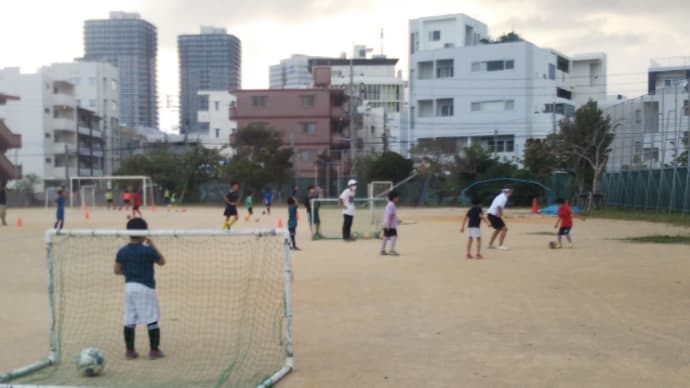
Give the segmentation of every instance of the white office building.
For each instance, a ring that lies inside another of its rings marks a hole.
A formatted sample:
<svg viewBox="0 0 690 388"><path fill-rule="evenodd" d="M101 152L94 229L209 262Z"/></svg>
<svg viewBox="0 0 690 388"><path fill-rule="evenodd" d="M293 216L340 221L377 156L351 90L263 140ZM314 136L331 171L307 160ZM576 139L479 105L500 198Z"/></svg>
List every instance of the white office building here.
<svg viewBox="0 0 690 388"><path fill-rule="evenodd" d="M87 111L79 112L74 85L68 81L53 78L45 72L26 74L21 73L18 68L0 69L0 89L21 99L4 106L0 113L8 127L17 129L22 137L22 148L12 151L8 156L14 164L22 166L24 176L35 173L45 184L65 183L70 176L83 175L103 176L103 146L99 120L93 112ZM43 184L36 190L43 191Z"/></svg>
<svg viewBox="0 0 690 388"><path fill-rule="evenodd" d="M505 159L517 161L522 160L526 139L541 138L558 130L558 122L565 117L571 116L579 106L590 99L597 100L606 99L606 54L591 54L569 57L555 50L541 48L514 35L495 40L491 39L487 25L463 14L456 14L410 20L410 135L413 146L421 140L440 138L456 140L459 149L478 143Z"/></svg>
<svg viewBox="0 0 690 388"><path fill-rule="evenodd" d="M104 169L106 175L111 175L119 169L121 160L120 139L120 110L119 71L117 67L105 62L74 62L72 63L58 63L45 67L42 71L54 79L66 80L74 85L75 97L77 106L94 112L101 118L101 126L105 142L104 153L105 164Z"/></svg>
<svg viewBox="0 0 690 388"><path fill-rule="evenodd" d="M236 97L227 91L221 90L215 90L213 91L199 91L198 94L206 101L208 109L197 112L197 121L200 123L207 123L209 130L207 134L194 134L194 138L207 147L220 148L230 146L230 139L237 129L237 122L230 119L230 108L236 104Z"/></svg>
<svg viewBox="0 0 690 388"><path fill-rule="evenodd" d="M297 54L285 59L281 60L279 64L269 66L269 85L270 89L305 89L313 87L313 78L310 67L309 62L312 57L305 55Z"/></svg>
<svg viewBox="0 0 690 388"><path fill-rule="evenodd" d="M653 59L648 72L648 94L636 98L628 99L604 108L603 112L610 117L613 131L615 135L607 166L607 171L618 171L645 168L677 167L680 158L686 150L686 145L689 141L690 126L688 101L690 96L690 56Z"/></svg>

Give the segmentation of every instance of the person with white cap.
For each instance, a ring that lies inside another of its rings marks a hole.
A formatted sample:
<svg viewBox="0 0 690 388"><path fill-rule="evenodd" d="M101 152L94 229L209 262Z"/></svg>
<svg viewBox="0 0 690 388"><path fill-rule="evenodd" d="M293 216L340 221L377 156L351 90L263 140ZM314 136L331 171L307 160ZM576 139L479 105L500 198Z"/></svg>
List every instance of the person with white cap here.
<svg viewBox="0 0 690 388"><path fill-rule="evenodd" d="M512 188L507 187L501 190L503 191L495 197L487 213L489 221L494 230L490 240L488 248L493 250L495 241L498 236L499 242L498 250L509 250L504 244L504 242L508 229L503 219L503 213L509 198L513 192Z"/></svg>
<svg viewBox="0 0 690 388"><path fill-rule="evenodd" d="M348 182L348 186L339 197L339 203L342 208L343 218L342 236L344 241L348 242L354 240L351 234L351 230L355 213L355 205L354 201L357 185L357 181L351 178Z"/></svg>

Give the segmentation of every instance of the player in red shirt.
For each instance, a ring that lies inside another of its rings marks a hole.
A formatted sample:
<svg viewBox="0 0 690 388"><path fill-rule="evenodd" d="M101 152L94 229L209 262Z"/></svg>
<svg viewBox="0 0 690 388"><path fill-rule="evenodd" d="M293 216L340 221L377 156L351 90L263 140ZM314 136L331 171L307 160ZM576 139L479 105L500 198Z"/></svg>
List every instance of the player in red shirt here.
<svg viewBox="0 0 690 388"><path fill-rule="evenodd" d="M132 195L133 206L132 209L132 218L136 218L138 213L138 217L143 217L142 213L141 213L140 209L142 202L142 191L139 189L135 189L134 193Z"/></svg>
<svg viewBox="0 0 690 388"><path fill-rule="evenodd" d="M569 247L572 248L573 246L571 237L570 232L573 226L573 211L571 207L566 203L564 199L560 198L555 202L559 205L558 214L557 212L558 219L554 227L554 228L558 228L558 247L562 249L562 236L566 237L569 243Z"/></svg>

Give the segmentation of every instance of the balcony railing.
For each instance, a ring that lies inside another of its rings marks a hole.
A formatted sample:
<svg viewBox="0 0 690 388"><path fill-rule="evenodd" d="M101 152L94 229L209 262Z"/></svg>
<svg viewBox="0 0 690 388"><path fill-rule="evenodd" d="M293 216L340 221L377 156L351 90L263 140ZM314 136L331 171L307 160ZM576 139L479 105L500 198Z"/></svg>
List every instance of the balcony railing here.
<svg viewBox="0 0 690 388"><path fill-rule="evenodd" d="M4 120L0 119L0 149L19 148L21 147L21 139L22 139L21 135L12 133L6 125L5 126Z"/></svg>
<svg viewBox="0 0 690 388"><path fill-rule="evenodd" d="M9 161L3 154L0 154L0 175L4 178L9 180L13 180L20 179L22 175L22 171L21 166L16 166Z"/></svg>
<svg viewBox="0 0 690 388"><path fill-rule="evenodd" d="M99 129L92 129L79 125L78 130L79 134L89 136L100 138L102 137L102 131Z"/></svg>
<svg viewBox="0 0 690 388"><path fill-rule="evenodd" d="M655 58L651 59L650 63L650 67L654 68L661 67L690 67L690 56L675 56L673 57Z"/></svg>
<svg viewBox="0 0 690 388"><path fill-rule="evenodd" d="M76 106L76 101L75 96L62 93L58 93L53 95L53 103L55 106L62 107L68 107L72 108Z"/></svg>
<svg viewBox="0 0 690 388"><path fill-rule="evenodd" d="M58 130L60 130L76 132L76 122L74 119L66 118L54 118L53 121L53 129Z"/></svg>

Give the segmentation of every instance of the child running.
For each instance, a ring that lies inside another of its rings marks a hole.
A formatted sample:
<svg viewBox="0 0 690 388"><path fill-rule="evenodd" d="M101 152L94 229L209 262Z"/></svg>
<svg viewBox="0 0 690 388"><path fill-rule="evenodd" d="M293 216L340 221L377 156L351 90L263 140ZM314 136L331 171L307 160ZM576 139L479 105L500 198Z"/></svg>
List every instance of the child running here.
<svg viewBox="0 0 690 388"><path fill-rule="evenodd" d="M267 214L270 215L273 197L273 194L270 188L266 188L264 195L264 202L266 209Z"/></svg>
<svg viewBox="0 0 690 388"><path fill-rule="evenodd" d="M399 254L395 249L397 238L397 227L398 223L397 212L397 204L399 201L399 194L394 190L388 194L389 201L384 211L383 224L383 229L384 237L380 254L382 255L399 256ZM390 252L386 252L386 246L389 239L391 242Z"/></svg>
<svg viewBox="0 0 690 388"><path fill-rule="evenodd" d="M310 230L312 237L319 237L320 233L320 227L319 202L314 202L312 207L312 199L318 199L318 192L316 186L310 185L307 189L307 194L304 199L305 208L307 213Z"/></svg>
<svg viewBox="0 0 690 388"><path fill-rule="evenodd" d="M126 189L123 194L123 208L127 211L129 211L130 203L131 203L132 195L128 189Z"/></svg>
<svg viewBox="0 0 690 388"><path fill-rule="evenodd" d="M142 217L143 216L140 209L142 202L143 194L141 190L139 189L135 189L132 194L132 218L138 217Z"/></svg>
<svg viewBox="0 0 690 388"><path fill-rule="evenodd" d="M476 239L476 259L483 259L481 252L481 221L485 221L486 225L491 225L488 219L484 216L479 199L474 199L472 202L472 206L466 214L463 220L461 228L461 233L464 233L466 224L468 224L468 238L466 259L474 259L471 253L472 243L473 245L473 239Z"/></svg>
<svg viewBox="0 0 690 388"><path fill-rule="evenodd" d="M287 201L288 205L288 228L290 235L293 250L300 250L296 245L296 241L297 217L297 207L298 209L297 203L293 197L289 197Z"/></svg>
<svg viewBox="0 0 690 388"><path fill-rule="evenodd" d="M154 278L154 263L162 267L165 263L165 259L157 249L151 239L144 237L132 236L129 243L120 249L117 254L114 269L115 275L124 275L125 279L124 337L126 348L125 357L129 360L136 359L139 355L135 348L135 329L137 324L143 324L147 326L150 346L149 359L157 359L165 356L160 349L159 305ZM145 220L138 218L132 218L127 223L127 230L147 230L148 226Z"/></svg>
<svg viewBox="0 0 690 388"><path fill-rule="evenodd" d="M65 209L66 199L64 195L64 192L61 188L57 190L57 195L56 204L57 208L56 213L56 221L54 225L54 229L58 231L62 230L64 226L65 213Z"/></svg>
<svg viewBox="0 0 690 388"><path fill-rule="evenodd" d="M574 214L571 207L569 206L563 198L558 198L555 202L559 205L558 214L557 212L558 219L554 227L554 228L558 229L558 248L562 248L562 237L565 236L568 241L570 248L573 248L573 243L570 235L573 225L573 218Z"/></svg>
<svg viewBox="0 0 690 388"><path fill-rule="evenodd" d="M253 214L253 196L252 198L253 193L250 191L245 198L244 202L248 213L245 218L245 221L249 221L251 218Z"/></svg>
<svg viewBox="0 0 690 388"><path fill-rule="evenodd" d="M231 182L231 189L226 195L224 199L226 206L224 213L225 221L223 227L224 230L230 230L233 225L238 221L238 214L237 207L239 200L239 184L236 182Z"/></svg>

